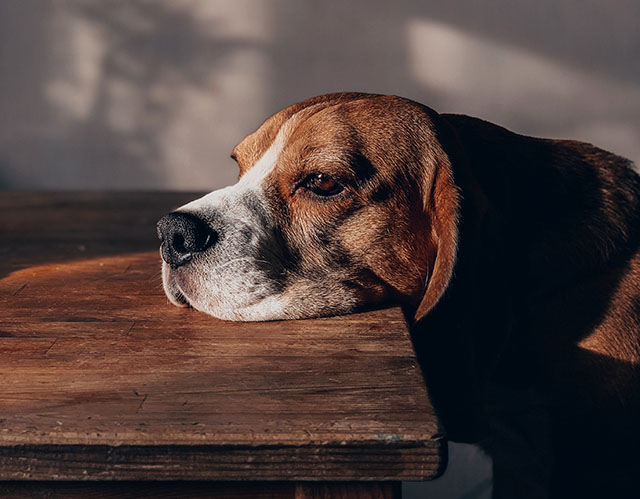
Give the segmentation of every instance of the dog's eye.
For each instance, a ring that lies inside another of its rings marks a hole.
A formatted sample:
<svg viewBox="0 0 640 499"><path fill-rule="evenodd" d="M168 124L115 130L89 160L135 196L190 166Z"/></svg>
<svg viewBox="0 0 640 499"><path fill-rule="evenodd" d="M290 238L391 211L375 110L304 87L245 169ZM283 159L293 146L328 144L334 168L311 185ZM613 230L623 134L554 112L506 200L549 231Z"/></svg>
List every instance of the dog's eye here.
<svg viewBox="0 0 640 499"><path fill-rule="evenodd" d="M343 186L331 175L321 173L317 173L310 176L307 180L306 187L315 194L321 196L331 196L339 193L343 190Z"/></svg>

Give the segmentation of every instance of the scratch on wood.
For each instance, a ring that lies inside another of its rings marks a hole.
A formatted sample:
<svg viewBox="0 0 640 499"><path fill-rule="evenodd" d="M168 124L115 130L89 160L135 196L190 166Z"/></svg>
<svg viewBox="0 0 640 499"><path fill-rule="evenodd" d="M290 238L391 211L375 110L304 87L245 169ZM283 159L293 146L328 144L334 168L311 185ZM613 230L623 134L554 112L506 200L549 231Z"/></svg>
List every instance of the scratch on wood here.
<svg viewBox="0 0 640 499"><path fill-rule="evenodd" d="M55 338L54 340L49 347L45 350L44 355L47 355L48 353L51 349L56 343L58 338Z"/></svg>
<svg viewBox="0 0 640 499"><path fill-rule="evenodd" d="M128 330L126 331L125 336L126 337L128 337L132 330L135 326L136 325L136 321L134 320Z"/></svg>
<svg viewBox="0 0 640 499"><path fill-rule="evenodd" d="M148 396L148 394L144 394L143 398L138 407L136 411L136 413L139 413L141 411L142 407ZM136 395L138 395L137 393L136 391Z"/></svg>
<svg viewBox="0 0 640 499"><path fill-rule="evenodd" d="M15 296L22 292L26 287L27 287L28 283L24 283L20 288L13 293L13 296Z"/></svg>

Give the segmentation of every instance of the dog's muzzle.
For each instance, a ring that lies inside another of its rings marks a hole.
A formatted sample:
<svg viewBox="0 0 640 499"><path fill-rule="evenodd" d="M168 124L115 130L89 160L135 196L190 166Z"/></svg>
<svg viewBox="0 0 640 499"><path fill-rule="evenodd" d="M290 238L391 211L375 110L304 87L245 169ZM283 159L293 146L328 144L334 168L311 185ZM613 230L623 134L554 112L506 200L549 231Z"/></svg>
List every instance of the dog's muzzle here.
<svg viewBox="0 0 640 499"><path fill-rule="evenodd" d="M157 232L161 242L161 254L164 261L174 269L190 261L194 255L204 251L217 243L218 233L202 220L196 216L189 213L174 212L162 217L157 224Z"/></svg>

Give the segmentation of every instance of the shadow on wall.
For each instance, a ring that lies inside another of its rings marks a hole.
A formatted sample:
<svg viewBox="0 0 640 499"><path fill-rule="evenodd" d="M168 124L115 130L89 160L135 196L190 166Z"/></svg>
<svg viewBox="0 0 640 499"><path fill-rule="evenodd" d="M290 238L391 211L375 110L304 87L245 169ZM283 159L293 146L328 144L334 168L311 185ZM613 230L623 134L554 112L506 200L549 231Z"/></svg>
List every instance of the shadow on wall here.
<svg viewBox="0 0 640 499"><path fill-rule="evenodd" d="M8 173L2 179L6 187L54 187L125 188L170 187L164 180L171 180L171 169L182 167L180 157L188 146L179 136L191 132L181 127L207 128L207 134L197 138L204 144L210 143L221 123L189 121L182 116L189 107L198 105L199 93L216 93L215 73L224 71L225 60L231 52L252 47L252 41L217 35L217 20L212 16L207 24L199 23L193 11L168 2L130 1L105 2L88 0L54 4L47 2L11 2L2 4L0 18L14 21L4 36L2 93L6 100L2 107L9 110L0 131L2 160ZM20 31L29 34L30 39L12 39L11 33ZM174 175L189 177L189 167ZM60 35L63 41L56 41L54 35Z"/></svg>
<svg viewBox="0 0 640 499"><path fill-rule="evenodd" d="M330 91L355 90L404 95L442 111L476 115L523 133L583 139L640 161L640 32L637 28L640 4L631 0L567 0L526 3L497 0L490 2L433 2L423 6L411 1L302 2L294 0L149 1L71 0L57 3L32 0L7 0L0 8L0 188L167 188L207 190L234 182L236 170L228 156L231 148L271 113L295 101Z"/></svg>

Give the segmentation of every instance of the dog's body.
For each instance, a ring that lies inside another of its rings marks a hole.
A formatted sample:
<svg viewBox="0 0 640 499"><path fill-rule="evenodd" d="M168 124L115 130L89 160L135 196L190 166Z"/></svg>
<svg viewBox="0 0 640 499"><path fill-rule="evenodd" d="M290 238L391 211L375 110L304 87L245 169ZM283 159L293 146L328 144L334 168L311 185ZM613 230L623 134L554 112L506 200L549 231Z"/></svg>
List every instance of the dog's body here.
<svg viewBox="0 0 640 499"><path fill-rule="evenodd" d="M627 160L584 143L524 137L478 119L438 113L403 98L359 94L331 94L293 105L270 118L233 151L242 171L239 183L187 205L160 221L165 291L176 304L189 304L214 316L239 320L297 318L345 312L391 300L403 303L412 321L415 347L437 409L451 439L471 441L493 434L487 445L495 460L494 490L501 497L545 496L549 491L557 497L599 496L616 497L634 490L633 481L640 467L640 181Z"/></svg>
<svg viewBox="0 0 640 499"><path fill-rule="evenodd" d="M497 497L545 497L549 489L554 497L635 497L640 491L635 481L640 468L640 184L628 161L584 143L527 138L473 118L443 115L454 130L463 158L453 162L455 175L463 194L458 259L453 279L440 303L415 327L414 338L432 393L452 433L462 440L473 440L482 433L484 423L490 425L493 439L486 444L494 460L494 486Z"/></svg>

